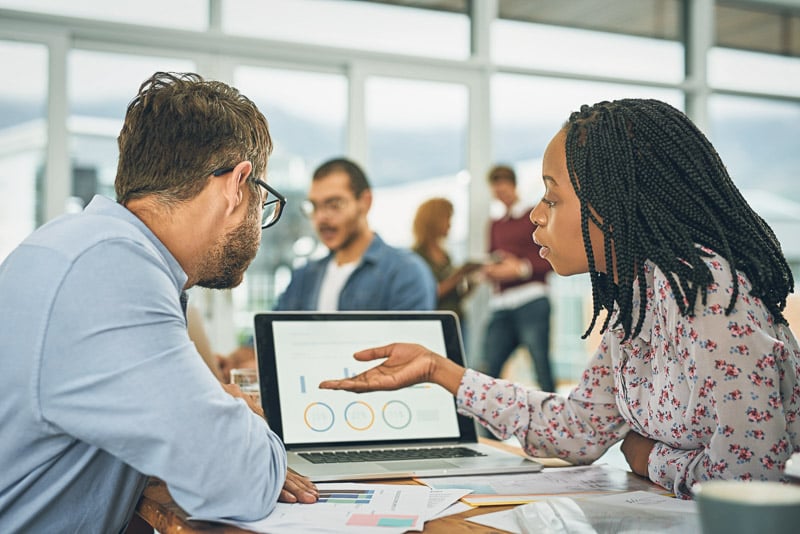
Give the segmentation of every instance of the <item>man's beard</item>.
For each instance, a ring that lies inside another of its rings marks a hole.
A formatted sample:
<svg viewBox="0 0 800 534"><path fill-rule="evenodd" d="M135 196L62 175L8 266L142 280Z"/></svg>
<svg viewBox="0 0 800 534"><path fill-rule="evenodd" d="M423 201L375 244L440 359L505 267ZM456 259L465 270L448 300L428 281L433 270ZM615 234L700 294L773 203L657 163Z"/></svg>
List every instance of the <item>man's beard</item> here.
<svg viewBox="0 0 800 534"><path fill-rule="evenodd" d="M259 206L255 204L256 211L251 209L249 214L242 224L218 242L208 256L200 279L196 285L211 289L229 289L237 286L242 282L245 271L255 257L260 244L260 229L258 224Z"/></svg>

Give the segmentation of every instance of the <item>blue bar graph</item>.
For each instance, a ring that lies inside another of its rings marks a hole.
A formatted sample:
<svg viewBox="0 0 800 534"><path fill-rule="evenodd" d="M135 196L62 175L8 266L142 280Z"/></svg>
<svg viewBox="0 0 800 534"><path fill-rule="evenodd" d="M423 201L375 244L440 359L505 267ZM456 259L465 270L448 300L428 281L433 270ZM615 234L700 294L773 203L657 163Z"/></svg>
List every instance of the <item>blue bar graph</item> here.
<svg viewBox="0 0 800 534"><path fill-rule="evenodd" d="M301 393L306 393L306 390L305 377L301 375L300 378L300 389Z"/></svg>

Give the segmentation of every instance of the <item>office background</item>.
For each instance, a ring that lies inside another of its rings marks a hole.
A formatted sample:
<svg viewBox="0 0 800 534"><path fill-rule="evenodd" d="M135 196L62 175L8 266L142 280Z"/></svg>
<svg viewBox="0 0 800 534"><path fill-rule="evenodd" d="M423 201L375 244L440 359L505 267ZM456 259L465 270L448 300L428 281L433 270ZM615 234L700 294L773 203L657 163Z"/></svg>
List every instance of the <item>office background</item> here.
<svg viewBox="0 0 800 534"><path fill-rule="evenodd" d="M138 0L134 2L94 0L0 0L0 261L34 228L63 213L78 210L96 193L112 197L117 154L116 140L127 104L142 81L156 70L193 71L234 84L257 103L268 119L275 142L267 179L290 199L281 223L265 232L260 251L240 287L224 293L193 289L191 299L202 311L213 349L224 354L250 333L252 312L268 309L288 282L291 266L323 253L298 208L316 166L329 157L344 154L363 164L376 190L370 223L391 245L410 246L412 217L419 203L433 196L446 196L456 206L448 246L457 262L484 256L487 220L498 207L492 203L484 175L493 162L509 163L517 169L523 198L532 205L541 197L540 164L545 145L572 111L585 103L628 97L660 98L687 112L715 144L739 188L776 231L796 276L800 280L800 188L796 186L800 157L800 0ZM553 278L553 357L558 380L575 380L597 338L582 342L590 296L588 277ZM482 288L468 303L472 347L479 347L488 289ZM798 334L797 297L792 296L790 322Z"/></svg>

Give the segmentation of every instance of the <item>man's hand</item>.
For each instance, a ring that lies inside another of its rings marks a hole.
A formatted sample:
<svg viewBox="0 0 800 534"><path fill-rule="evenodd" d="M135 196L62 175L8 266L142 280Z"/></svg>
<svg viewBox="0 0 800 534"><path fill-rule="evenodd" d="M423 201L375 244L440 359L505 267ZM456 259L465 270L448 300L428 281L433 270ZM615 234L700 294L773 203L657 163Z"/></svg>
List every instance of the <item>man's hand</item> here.
<svg viewBox="0 0 800 534"><path fill-rule="evenodd" d="M262 407L258 399L257 395L242 392L240 388L237 384L221 384L225 391L234 397L240 398L244 399L250 409L255 413L263 418L266 418Z"/></svg>
<svg viewBox="0 0 800 534"><path fill-rule="evenodd" d="M293 503L297 502L307 504L313 503L317 501L319 495L316 486L307 478L288 468L287 473L286 481L281 491L278 499L280 502Z"/></svg>
<svg viewBox="0 0 800 534"><path fill-rule="evenodd" d="M656 442L637 433L630 430L622 442L621 449L625 457L633 472L646 478L649 478L648 467L648 462L649 456Z"/></svg>
<svg viewBox="0 0 800 534"><path fill-rule="evenodd" d="M439 384L452 393L456 393L464 372L464 368L418 344L396 343L385 346L369 349L355 353L354 358L360 361L369 361L386 358L383 363L351 378L324 381L319 385L320 389L342 389L359 393L380 390L394 390L424 382L431 382Z"/></svg>
<svg viewBox="0 0 800 534"><path fill-rule="evenodd" d="M515 281L530 277L532 273L531 266L528 260L524 258L519 258L507 252L502 252L501 260L492 264L486 265L481 272L485 277L494 282L504 282Z"/></svg>

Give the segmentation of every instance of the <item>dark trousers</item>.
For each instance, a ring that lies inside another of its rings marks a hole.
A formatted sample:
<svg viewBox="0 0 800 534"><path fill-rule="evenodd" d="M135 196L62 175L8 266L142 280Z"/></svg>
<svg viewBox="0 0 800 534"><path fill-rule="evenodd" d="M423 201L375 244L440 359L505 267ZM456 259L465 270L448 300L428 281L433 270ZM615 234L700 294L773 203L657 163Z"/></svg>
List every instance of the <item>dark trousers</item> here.
<svg viewBox="0 0 800 534"><path fill-rule="evenodd" d="M531 355L538 383L541 390L549 392L555 392L555 382L551 368L549 355L550 339L550 300L546 297L541 297L514 309L495 310L490 317L485 336L483 356L487 374L493 377L498 377L505 363L520 344L525 347Z"/></svg>

